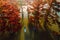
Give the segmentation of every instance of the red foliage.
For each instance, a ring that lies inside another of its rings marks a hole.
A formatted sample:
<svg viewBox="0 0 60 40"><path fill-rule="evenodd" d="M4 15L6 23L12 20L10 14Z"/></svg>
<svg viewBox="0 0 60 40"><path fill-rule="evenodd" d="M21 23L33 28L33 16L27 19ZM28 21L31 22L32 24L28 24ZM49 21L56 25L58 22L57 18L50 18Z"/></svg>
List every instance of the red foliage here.
<svg viewBox="0 0 60 40"><path fill-rule="evenodd" d="M0 16L1 14L0 19L0 25L1 23L0 27L0 31L4 31L4 30L9 31L13 30L11 31L16 32L20 29L21 29L21 23L19 23L20 19L19 14L20 13L18 7L8 3L9 2L6 2L2 1L2 4L0 6Z"/></svg>

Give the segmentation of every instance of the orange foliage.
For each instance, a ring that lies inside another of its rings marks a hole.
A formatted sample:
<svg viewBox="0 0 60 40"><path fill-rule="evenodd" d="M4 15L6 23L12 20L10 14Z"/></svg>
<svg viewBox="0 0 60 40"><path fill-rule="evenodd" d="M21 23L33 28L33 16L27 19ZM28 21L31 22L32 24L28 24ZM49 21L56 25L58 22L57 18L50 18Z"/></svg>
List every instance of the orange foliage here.
<svg viewBox="0 0 60 40"><path fill-rule="evenodd" d="M19 22L20 20L19 14L20 14L18 7L16 5L13 5L13 4L9 3L9 1L6 0L6 1L4 1L2 0L0 1L0 10L1 10L0 13L1 16L0 17L1 19L0 19L0 23L1 25L0 26L1 28L0 28L0 31L4 31L4 30L11 31L12 30L13 32L17 32L21 28L21 24ZM13 25L11 26L11 25ZM8 21L8 22L7 22ZM1 23L2 23L2 24ZM9 25L10 25L10 26Z"/></svg>
<svg viewBox="0 0 60 40"><path fill-rule="evenodd" d="M33 0L33 2L32 3L28 3L29 6L28 6L28 12L29 12L29 14L32 13L32 15L34 15L34 17L29 15L30 17L29 17L29 21L30 23L36 23L37 24L35 21L37 20L37 22L40 20L39 18L42 17L44 14L42 13L42 10L44 10L44 8L43 7L45 7L47 3L47 7L46 10L48 10L50 8L51 4L53 2L53 0ZM37 25L37 26L39 26ZM39 23L38 23L39 24ZM40 27L41 27L41 26Z"/></svg>

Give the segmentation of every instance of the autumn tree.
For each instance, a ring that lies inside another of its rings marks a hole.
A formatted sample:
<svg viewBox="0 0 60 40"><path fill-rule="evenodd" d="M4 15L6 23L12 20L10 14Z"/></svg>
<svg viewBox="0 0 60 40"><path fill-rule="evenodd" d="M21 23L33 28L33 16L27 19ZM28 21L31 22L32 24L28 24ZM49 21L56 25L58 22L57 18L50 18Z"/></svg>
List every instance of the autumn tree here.
<svg viewBox="0 0 60 40"><path fill-rule="evenodd" d="M14 4L10 3L10 1L8 0L0 0L0 31L3 32L7 31L10 32L16 32L21 29L22 25L21 27L20 16L20 10L19 12L20 8L19 10L18 7Z"/></svg>
<svg viewBox="0 0 60 40"><path fill-rule="evenodd" d="M50 27L54 25L51 25L55 22L56 25L53 27L58 27L58 24L56 24L57 22L56 21L58 17L56 13L53 8L52 3L54 3L54 0L35 0L30 4L29 2L28 9L29 14L30 12L29 17L29 23L33 25L34 25L34 27L38 30L42 29L46 31L50 34L50 32L55 30L52 30L52 27ZM57 32L56 29L55 32ZM54 39L53 36L52 39ZM50 25L50 23L51 23L51 24ZM32 26L31 25L31 27L32 27ZM50 31L50 30L51 30L51 31Z"/></svg>

